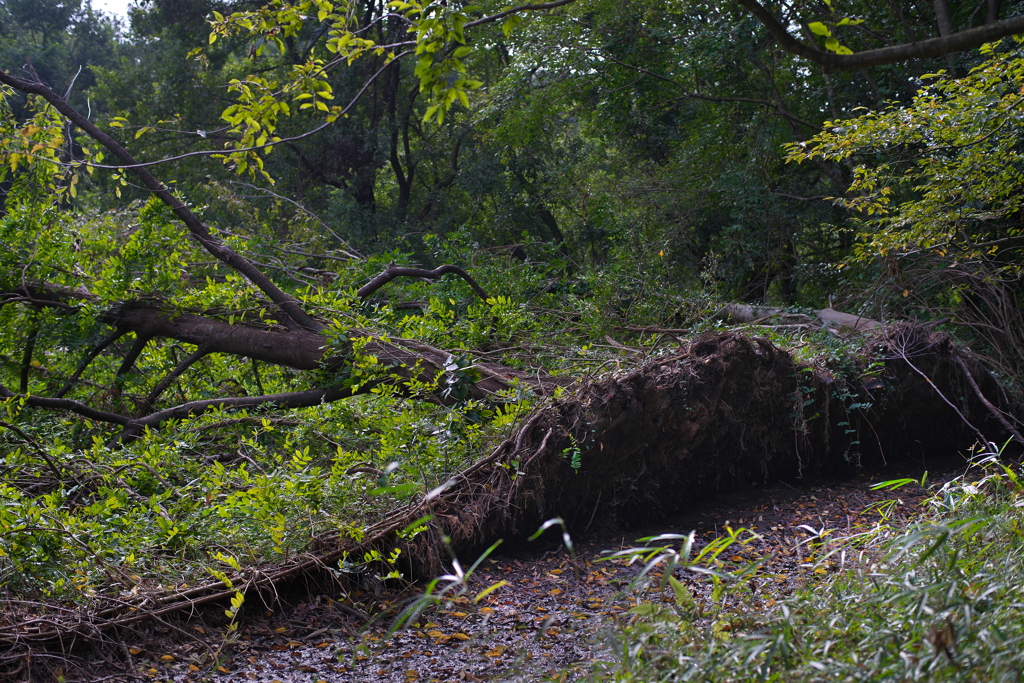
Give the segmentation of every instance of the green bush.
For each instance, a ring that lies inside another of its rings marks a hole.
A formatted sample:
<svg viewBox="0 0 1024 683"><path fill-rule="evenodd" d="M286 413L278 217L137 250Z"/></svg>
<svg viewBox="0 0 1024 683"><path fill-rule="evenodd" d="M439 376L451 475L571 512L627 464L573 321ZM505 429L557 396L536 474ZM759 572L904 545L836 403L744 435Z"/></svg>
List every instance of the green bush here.
<svg viewBox="0 0 1024 683"><path fill-rule="evenodd" d="M714 611L697 615L688 593L677 591L676 606L634 610L634 620L614 637L616 657L593 664L591 680L638 681L1020 681L1024 664L1024 584L1024 486L1015 471L989 455L979 479L964 477L943 486L930 500L931 512L899 533L881 527L869 538L833 542L833 552L847 551L844 571L804 588L766 613L756 606L735 575L713 575L714 581L727 581Z"/></svg>

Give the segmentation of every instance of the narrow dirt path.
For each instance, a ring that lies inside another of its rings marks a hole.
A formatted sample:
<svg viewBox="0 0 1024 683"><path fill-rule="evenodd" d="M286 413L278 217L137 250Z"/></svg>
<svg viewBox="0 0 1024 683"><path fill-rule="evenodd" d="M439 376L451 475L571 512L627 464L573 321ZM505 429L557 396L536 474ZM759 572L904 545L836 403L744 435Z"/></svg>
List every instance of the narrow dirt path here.
<svg viewBox="0 0 1024 683"><path fill-rule="evenodd" d="M796 488L782 484L728 495L651 528L592 534L578 545L575 559L562 547L549 546L495 555L484 561L470 580L467 595L446 606L426 610L409 628L386 635L398 608L410 594L353 594L354 603L366 611L386 610L386 616L362 631L350 608L322 595L242 624L240 634L218 669L197 665L203 653L223 642L223 625L202 626L193 622L153 626L144 643L128 643L131 671L112 675L107 680L315 682L377 681L399 683L414 681L479 681L501 679L537 680L566 669L581 669L583 663L612 655L604 632L640 601L672 601L671 593L653 589L642 594L626 590L642 564L603 559L610 552L636 546L639 537L662 533L688 533L694 529L699 546L721 535L726 527L751 529L758 537L742 547L734 545L720 556L726 569L763 558L764 563L748 586L766 610L801 584L838 568L838 560L814 568L808 559L812 530L847 536L886 520L895 527L917 512L927 492L914 484L894 492L870 490L873 483L898 476L921 477L919 472L903 470L842 482L808 481ZM711 606L711 585L693 574L684 577L699 605ZM470 597L502 580L507 583L475 603ZM194 634L195 640L183 643L181 632Z"/></svg>

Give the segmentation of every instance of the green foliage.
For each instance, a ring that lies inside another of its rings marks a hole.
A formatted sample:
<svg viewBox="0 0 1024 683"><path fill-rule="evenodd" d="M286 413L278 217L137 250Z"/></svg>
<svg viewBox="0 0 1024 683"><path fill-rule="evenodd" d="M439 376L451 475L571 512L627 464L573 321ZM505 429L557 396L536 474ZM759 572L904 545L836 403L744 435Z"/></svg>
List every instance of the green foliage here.
<svg viewBox="0 0 1024 683"><path fill-rule="evenodd" d="M4 500L0 518L0 582L6 589L74 603L133 589L150 590L169 581L196 583L220 562L251 564L280 560L306 549L315 538L338 530L351 533L398 503L431 490L472 459L493 429L472 406L450 409L408 404L404 400L378 395L353 406L331 406L314 421L303 415L266 417L241 412L208 414L172 431L153 432L126 448L110 448L97 438L90 448L77 448L51 436L43 452L46 430L69 428L44 421L10 399L3 404L5 423L19 425L20 433L4 430ZM382 469L391 462L386 478L370 479L360 472L375 466ZM509 423L504 413L495 424Z"/></svg>
<svg viewBox="0 0 1024 683"><path fill-rule="evenodd" d="M841 44L835 36L829 26L822 22L811 22L806 25L814 35L820 36L825 38L824 45L826 49L837 54L844 55L848 55L853 54L853 50ZM833 23L833 28L841 26L852 25L858 25L864 23L864 19L851 19L845 17Z"/></svg>
<svg viewBox="0 0 1024 683"><path fill-rule="evenodd" d="M222 566L231 557L243 567L284 560L309 548L316 539L336 531L352 536L393 507L438 487L509 431L532 404L524 387L489 405L468 398L467 387L479 377L471 359L479 349L495 349L491 358L522 367L575 372L616 361L618 349L598 350L583 342L593 329L609 329L609 318L585 294L591 286L582 281L577 292L552 288L564 266L558 259L525 265L500 254L477 253L474 273L487 288L505 292L481 302L458 277L439 282L395 281L385 300L372 304L359 303L348 286L294 278L291 289L314 310L337 321L324 343L351 349L350 365L297 377L293 371L223 354L207 355L173 383L164 402L288 391L329 383L356 388L388 378L391 370L365 349L368 338L347 333L354 328L406 335L458 349L436 377L376 385L370 395L309 410L218 410L151 432L121 448L111 427L34 409L13 398L4 402L0 438L5 491L0 546L0 586L49 600L81 603L225 576ZM26 392L50 396L65 384L105 331L103 316L128 302L156 302L185 311L198 310L227 322L261 325L268 308L233 272L211 263L180 237L165 208L151 201L120 212L77 216L59 210L47 192L12 192L2 226L10 275L36 282L88 288L91 298L77 311L0 306L0 375L4 384L17 386L25 366L27 338L32 337ZM73 382L66 396L102 408L130 412L142 404L154 381L170 372L190 349L154 340L148 344L130 373L120 374L117 354L95 357L83 382ZM257 222L227 236L234 249L271 254L281 244ZM362 262L344 262L337 279L354 284L400 254L388 254ZM472 245L457 239L433 242L440 258L474 259ZM449 407L407 398L430 390L454 401ZM30 183L52 166L38 165L19 171L15 183ZM394 303L429 298L426 310L398 309Z"/></svg>
<svg viewBox="0 0 1024 683"><path fill-rule="evenodd" d="M420 91L429 94L431 104L424 115L424 121L436 120L437 124L442 124L448 112L457 101L469 110L470 104L467 92L479 88L483 82L466 77L466 66L461 60L473 52L467 43L464 29L469 13L479 11L480 7L468 6L456 9L445 2L428 2L393 0L388 5L403 14L410 22L409 32L415 34L417 62L414 74L420 80Z"/></svg>
<svg viewBox="0 0 1024 683"><path fill-rule="evenodd" d="M711 614L694 614L691 601L671 575L671 568L701 569L689 563L688 545L680 552L644 548L645 574L661 563L678 599L674 608L635 609L633 622L617 637L617 660L594 665L592 680L643 681L721 680L793 681L963 680L965 675L980 681L1015 680L1022 664L1015 642L1022 636L1018 574L1023 570L1021 501L1024 494L1017 470L988 459L980 480L960 479L944 486L931 500L931 513L903 531L883 525L871 534L850 539L818 539L817 562L842 555L846 570L808 586L768 611L743 596L742 584L729 575L725 590L732 596L731 605ZM697 626L696 619L712 620L711 629ZM729 628L713 628L725 620Z"/></svg>
<svg viewBox="0 0 1024 683"><path fill-rule="evenodd" d="M843 205L869 216L857 254L860 259L890 256L928 248L940 254L959 250L964 261L998 253L1001 244L978 244L1020 234L1010 220L1021 208L1019 132L1024 116L1020 109L1024 79L1024 61L1018 48L1002 52L992 45L983 52L991 58L960 80L931 74L934 84L921 90L908 106L894 104L881 113L868 113L856 119L824 123L827 130L806 142L789 145L789 160L798 162L818 158L840 161L855 157L854 179Z"/></svg>
<svg viewBox="0 0 1024 683"><path fill-rule="evenodd" d="M229 89L238 95L237 102L224 111L223 117L237 135L234 144L235 151L223 157L239 173L254 169L270 180L263 167L262 150L270 151L278 141L278 117L290 115L292 107L322 115L324 123L330 124L347 115L350 108L330 103L335 93L326 78L328 71L344 63L350 66L357 60L370 55L384 58L382 69L397 55L390 48L364 36L358 21L358 3L323 0L305 0L301 2L271 4L257 10L236 12L226 16L214 11L209 43L213 45L222 37L242 36L257 39L250 51L250 57L292 57L290 66L282 70L280 81L253 74L230 80ZM387 5L408 20L408 32L414 34L416 65L413 75L419 82L419 91L427 94L430 103L422 120L442 123L456 101L469 108L468 91L479 88L483 82L467 77L463 58L470 54L463 28L468 13L479 9L471 7L456 9L443 2L424 3L395 0ZM296 59L295 41L308 41L302 58Z"/></svg>
<svg viewBox="0 0 1024 683"><path fill-rule="evenodd" d="M843 121L826 122L826 130L808 141L788 146L790 161L840 161L853 163L853 182L838 203L860 214L857 225L857 241L849 259L838 267L875 274L877 304L891 316L916 315L950 318L971 332L978 346L1009 377L1020 378L1021 325L1022 313L1020 294L1022 227L1020 221L1023 192L1020 169L1024 163L1021 147L1024 65L1019 38L1006 45L988 45L982 52L988 59L962 78L952 78L942 72L922 77L933 82L906 104L891 104L886 110Z"/></svg>
<svg viewBox="0 0 1024 683"><path fill-rule="evenodd" d="M1019 276L1019 261L1008 248L1018 235L1020 58L1004 52L963 80L943 79L911 105L849 122L790 151L811 164L784 166L779 148L808 136L825 117L901 91L914 72L893 68L867 81L856 75L826 78L770 45L750 16L722 3L582 0L551 14L511 15L468 31L466 25L505 8L498 3L314 1L213 5L209 24L193 6L158 1L137 7L127 36L77 2L18 2L0 4L0 67L16 70L30 56L40 77L78 107L145 160L198 152L155 167L155 173L233 250L250 258L313 315L331 322L322 344L341 363L301 372L223 353L208 354L172 378L198 346L161 339L119 338L95 356L122 312L144 305L260 331L283 331L281 314L246 279L199 248L164 205L150 198L91 140L75 135L49 105L5 89L0 121L0 383L34 396L58 396L131 417L190 401L329 388L369 392L347 402L298 410L265 408L208 413L169 425L120 448L112 426L7 400L0 405L0 588L48 600L79 603L228 577L228 572L288 559L334 531L355 538L385 511L435 489L510 430L534 401L521 385L486 403L470 397L483 359L533 373L597 375L675 341L644 327L709 330L723 297L814 304L871 278L871 258L917 250L957 256L959 266L985 259L1000 282ZM864 17L875 30L892 30L896 20L863 2L834 13L829 4L809 26L834 51L860 47L851 29ZM390 336L412 338L450 350L437 375L397 374L369 346ZM396 281L363 302L355 290L391 263L462 264L489 294L481 299L458 277ZM839 170L853 152L865 158L847 205L868 210L869 222L854 225L840 208L803 198L844 192ZM969 302L976 289L946 282L927 295L950 306ZM377 559L397 572L396 556L349 558L348 570ZM38 305L55 287L70 298L64 307ZM816 339L814 354L843 353ZM464 589L466 573L455 575L449 592ZM850 412L859 409L849 392L840 397ZM853 267L836 267L856 247ZM446 405L414 399L429 393ZM564 454L578 468L579 451Z"/></svg>

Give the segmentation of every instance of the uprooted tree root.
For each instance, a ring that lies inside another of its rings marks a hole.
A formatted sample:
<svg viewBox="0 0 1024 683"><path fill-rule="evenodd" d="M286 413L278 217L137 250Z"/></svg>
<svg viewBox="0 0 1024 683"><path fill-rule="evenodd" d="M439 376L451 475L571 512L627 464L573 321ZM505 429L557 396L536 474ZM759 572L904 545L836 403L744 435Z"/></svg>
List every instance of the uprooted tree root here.
<svg viewBox="0 0 1024 683"><path fill-rule="evenodd" d="M221 581L162 595L149 595L89 612L52 609L32 617L0 623L0 640L10 646L12 657L20 648L100 638L106 632L232 597L236 590L268 593L283 582L324 572L346 556L359 557L372 548L386 552L400 546L409 577L429 577L442 573L451 550L466 557L499 538L522 539L547 519L560 516L572 532L584 531L595 522L624 525L653 520L728 488L815 473L839 476L899 458L936 458L965 451L983 435L992 440L1020 437L1013 426L1015 410L995 378L947 337L907 325L886 328L867 344L857 366L838 373L835 368L797 365L788 353L764 339L734 333L716 334L697 339L676 355L660 357L634 370L585 385L540 408L491 453L454 477L442 492L401 509L367 529L363 540L320 538L315 551L275 566L234 575L231 590ZM395 533L428 515L427 529L406 542Z"/></svg>
<svg viewBox="0 0 1024 683"><path fill-rule="evenodd" d="M631 525L655 520L732 487L796 478L806 473L842 476L900 459L937 460L966 451L979 439L1000 441L1013 435L1011 403L995 379L944 335L933 335L912 325L887 328L865 347L860 367L841 374L829 368L796 365L788 353L765 340L732 333L711 335L694 341L678 355L661 358L628 373L583 386L573 394L539 410L496 451L461 474L444 495L390 518L372 531L379 540L426 514L432 517L431 531L402 546L414 573L427 577L441 572L448 553L441 541L445 536L456 553L468 557L497 538L525 538L549 518L562 517L570 531L584 531L599 518L606 524Z"/></svg>

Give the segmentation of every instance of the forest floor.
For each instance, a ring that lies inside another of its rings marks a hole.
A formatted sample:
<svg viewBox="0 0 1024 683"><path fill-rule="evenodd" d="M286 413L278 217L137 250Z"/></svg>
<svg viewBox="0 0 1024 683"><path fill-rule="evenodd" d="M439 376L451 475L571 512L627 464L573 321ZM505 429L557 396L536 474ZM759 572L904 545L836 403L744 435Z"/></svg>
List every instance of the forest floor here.
<svg viewBox="0 0 1024 683"><path fill-rule="evenodd" d="M846 481L805 480L793 486L781 483L724 495L651 527L628 531L595 530L575 544L575 558L562 546L524 547L512 553L494 553L471 575L466 596L426 611L407 628L387 634L400 608L415 595L411 592L354 593L355 604L382 614L368 626L353 617L353 609L327 596L301 591L301 602L280 595L283 606L241 622L236 642L225 645L224 617L155 624L126 636L110 659L78 663L94 673L87 680L318 682L373 681L404 683L412 681L573 680L596 660L615 661L611 629L630 617L629 610L642 602L673 603L673 592L656 586L640 593L629 588L644 563L606 559L611 552L641 545L636 539L662 533L695 533L698 547L722 535L727 527L755 532L746 545L735 544L720 555L725 570L762 559L763 563L748 583L747 604L766 611L797 588L840 568L839 555L820 565L808 561L814 532L835 537L850 536L884 522L898 528L919 511L928 491L915 484L894 491L872 490L872 484L898 477L920 478L922 471L904 468ZM714 615L723 605L713 605L711 582L697 573L687 573L682 579L705 614ZM500 581L508 582L475 603L471 597ZM943 476L930 475L930 482L945 481L959 474L951 470ZM209 653L220 648L219 666L211 667ZM247 603L242 610L251 614L265 607ZM67 668L67 680L75 680L74 667Z"/></svg>

